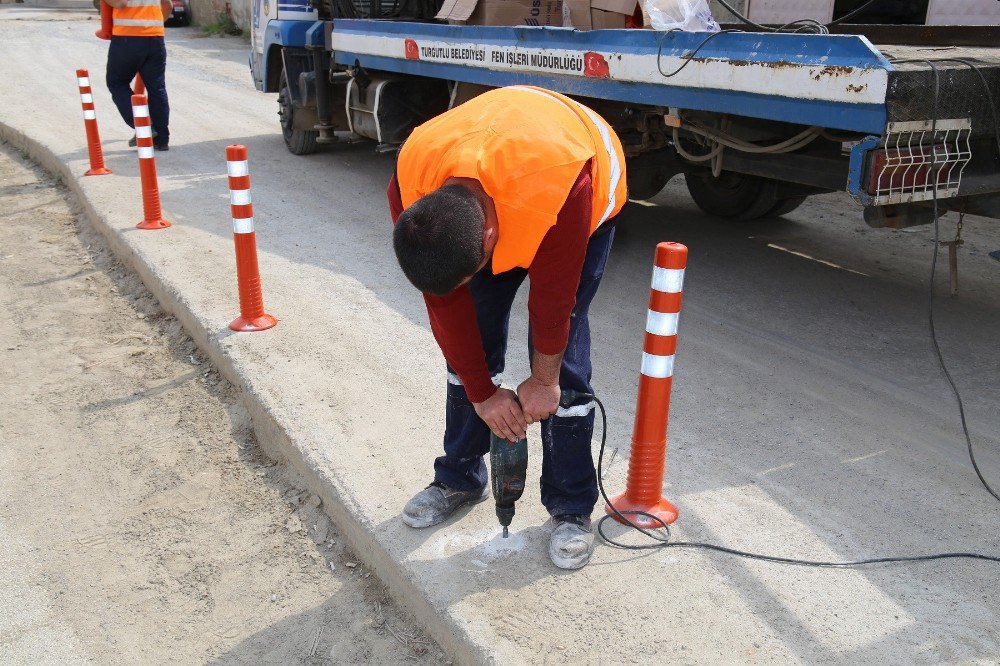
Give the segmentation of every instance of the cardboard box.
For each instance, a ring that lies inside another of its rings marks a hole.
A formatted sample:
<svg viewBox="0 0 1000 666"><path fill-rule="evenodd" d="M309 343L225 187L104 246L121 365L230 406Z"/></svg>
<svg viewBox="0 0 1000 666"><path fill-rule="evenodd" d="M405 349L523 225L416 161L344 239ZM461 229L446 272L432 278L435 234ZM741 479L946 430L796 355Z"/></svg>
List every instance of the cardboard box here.
<svg viewBox="0 0 1000 666"><path fill-rule="evenodd" d="M562 0L446 0L436 18L453 24L476 25L494 25L561 26L563 22L563 13Z"/></svg>
<svg viewBox="0 0 1000 666"><path fill-rule="evenodd" d="M621 29L626 28L626 21L635 11L638 4L637 0L563 0L564 26L573 27L578 30Z"/></svg>
<svg viewBox="0 0 1000 666"><path fill-rule="evenodd" d="M931 0L926 21L926 25L1000 25L1000 3L995 0Z"/></svg>
<svg viewBox="0 0 1000 666"><path fill-rule="evenodd" d="M828 23L833 20L835 0L749 0L748 18L762 24L769 24L782 25L801 19L812 19L824 23ZM721 13L716 15L716 19L721 22L732 23L738 20L723 8Z"/></svg>

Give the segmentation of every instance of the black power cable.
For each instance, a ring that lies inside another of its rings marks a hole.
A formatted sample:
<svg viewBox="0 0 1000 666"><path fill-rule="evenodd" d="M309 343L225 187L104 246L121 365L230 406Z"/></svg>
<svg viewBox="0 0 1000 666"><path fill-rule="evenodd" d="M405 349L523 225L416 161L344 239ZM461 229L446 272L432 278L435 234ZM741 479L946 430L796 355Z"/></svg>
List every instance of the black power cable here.
<svg viewBox="0 0 1000 666"><path fill-rule="evenodd" d="M930 177L935 179L933 192L934 240L929 286L928 317L931 340L936 358L957 402L963 432L972 466L982 485L994 498L1000 501L1000 495L985 478L978 464L967 423L963 399L944 359L937 336L934 315L934 284L938 257L940 233L940 213L936 177L937 151L932 149L932 159L930 167ZM935 140L939 118L940 88L940 71L936 63L947 62L959 62L973 69L981 78L993 116L998 147L1000 150L1000 117L986 78L975 64L962 59L906 60L893 61L898 64L921 63L928 65L934 73L934 108L931 137Z"/></svg>
<svg viewBox="0 0 1000 666"><path fill-rule="evenodd" d="M597 530L602 539L613 547L629 550L643 550L676 547L708 550L760 561L818 568L846 568L880 564L898 564L953 559L968 559L1000 563L1000 556L966 552L951 552L912 556L893 556L844 561L809 560L783 557L744 551L706 542L672 541L669 525L656 516L646 512L630 510L619 511L610 500L603 485L603 463L607 440L607 415L603 403L595 395L579 393L572 397L593 399L601 412L602 433L597 465L598 486L601 496L613 514L604 516L597 522ZM929 282L928 317L930 336L938 363L949 384L957 402L963 432L972 466L985 489L999 501L1000 496L984 477L977 463L965 413L964 402L944 359L937 336L934 315L934 286L938 257L940 233L940 210L936 180L932 191L934 214L934 245ZM940 94L940 71L934 62L960 62L976 71L983 82L996 126L1000 130L1000 116L985 77L975 64L961 59L937 59L939 60L900 61L896 62L921 62L930 66L934 74L934 104L931 136L936 137L939 118ZM606 535L605 524L610 519L616 519L650 538L654 543L633 545L620 542ZM635 523L627 516L641 516L660 526L650 530ZM936 178L937 153L933 150L930 168L931 177ZM1000 149L1000 132L997 139Z"/></svg>
<svg viewBox="0 0 1000 666"><path fill-rule="evenodd" d="M706 38L691 52L685 54L683 63L676 69L669 73L664 71L662 65L662 53L665 40L673 34L681 30L674 28L664 32L661 36L658 42L657 59L657 66L660 74L666 78L670 78L677 75L691 63L696 55L710 42L714 39L723 34L741 32L737 30L723 30L713 33Z"/></svg>
<svg viewBox="0 0 1000 666"><path fill-rule="evenodd" d="M927 64L936 69L935 63L959 63L969 68L979 76L991 113L994 125L994 139L998 149L997 157L1000 158L1000 113L988 81L978 64L970 60L961 58L934 58L930 59L891 59L892 64Z"/></svg>
<svg viewBox="0 0 1000 666"><path fill-rule="evenodd" d="M838 25L851 19L881 0L869 0L844 16L827 24L811 19L801 19L777 28L766 26L753 21L730 5L726 0L717 0L725 9L742 23L763 32L799 32L822 33L828 32L830 26Z"/></svg>
<svg viewBox="0 0 1000 666"><path fill-rule="evenodd" d="M831 21L827 26L831 26L838 25L847 21L848 21L866 10L877 2L882 0L868 0L870 1L863 4L854 10L836 20Z"/></svg>
<svg viewBox="0 0 1000 666"><path fill-rule="evenodd" d="M642 511L631 510L621 511L616 508L608 496L603 483L603 463L607 440L607 417L605 408L600 399L591 394L577 393L574 397L594 400L601 412L602 434L597 466L598 487L602 498L613 513L604 516L597 522L597 532L606 543L613 547L628 550L643 550L665 548L684 548L708 550L760 561L820 568L846 568L878 564L907 563L952 559L970 559L1000 563L1000 556L966 552L953 552L911 556L882 557L845 561L827 561L790 558L744 551L706 542L682 541L671 541L670 527L656 516ZM605 530L605 522L615 519L651 538L655 543L633 545L620 542L608 536ZM660 534L636 524L627 516L641 516L661 525L655 528Z"/></svg>

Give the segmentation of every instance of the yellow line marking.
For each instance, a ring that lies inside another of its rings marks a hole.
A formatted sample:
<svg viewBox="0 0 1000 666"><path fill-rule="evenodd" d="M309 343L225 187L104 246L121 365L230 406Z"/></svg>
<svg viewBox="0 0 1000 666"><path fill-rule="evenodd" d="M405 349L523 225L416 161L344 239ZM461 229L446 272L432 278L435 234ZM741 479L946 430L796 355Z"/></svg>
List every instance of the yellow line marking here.
<svg viewBox="0 0 1000 666"><path fill-rule="evenodd" d="M858 462L877 456L881 455L887 452L886 450L879 451L857 457L844 460L843 463L851 463Z"/></svg>
<svg viewBox="0 0 1000 666"><path fill-rule="evenodd" d="M845 271L866 277L871 277L868 274L842 266L833 262L815 257L808 254L783 247L769 242L768 247L794 255L803 258L820 263L827 266Z"/></svg>
<svg viewBox="0 0 1000 666"><path fill-rule="evenodd" d="M773 472L782 471L795 467L796 463L789 463L779 466L760 472L759 475L764 475L769 474Z"/></svg>

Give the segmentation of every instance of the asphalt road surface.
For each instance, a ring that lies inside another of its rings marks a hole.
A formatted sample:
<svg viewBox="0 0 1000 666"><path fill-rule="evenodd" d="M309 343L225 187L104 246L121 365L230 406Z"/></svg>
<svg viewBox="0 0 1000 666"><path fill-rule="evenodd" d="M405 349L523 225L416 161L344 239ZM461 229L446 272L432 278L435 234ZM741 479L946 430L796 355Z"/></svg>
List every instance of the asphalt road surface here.
<svg viewBox="0 0 1000 666"><path fill-rule="evenodd" d="M616 485L624 472L654 244L662 240L683 241L690 249L671 414L667 493L682 500L684 531L728 546L794 555L807 552L837 559L944 551L1000 552L1000 505L981 488L970 467L954 400L934 357L928 333L928 282L934 238L930 226L899 232L867 229L858 206L842 193L815 197L785 218L748 224L725 223L705 217L691 202L678 178L653 200L630 205L623 217L606 277L591 310L596 389L609 407L611 447L620 449L608 472ZM243 41L200 38L195 29L169 30L168 80L174 116L170 154L162 159L161 173L184 173L182 180L165 180L165 205L197 187L205 165L185 155L202 144L240 139L251 148L255 206L260 217L289 223L267 250L288 259L292 270L330 272L363 286L369 300L351 308L389 308L417 325L427 327L419 301L396 270L386 236L385 184L392 170L392 156L374 154L371 144L341 144L302 159L286 154L278 132L275 99L253 91ZM1000 652L995 565L944 563L821 574L798 568L778 570L712 556L691 571L716 577L718 598L730 599L769 635L734 658L857 662L874 659L901 662L994 660ZM960 293L952 298L942 263L935 286L937 327L943 353L963 397L982 470L1000 487L1000 379L1000 263L988 254L1000 248L1000 223L966 217L960 254ZM30 81L35 70L73 69L74 51L92 40L93 22L62 22L57 40L44 21L10 21L0 12L0 36L12 54L7 63L12 79ZM685 624L692 661L722 655L711 647L733 643L727 632L692 629L732 621L721 604L708 620L678 615L671 621ZM508 384L526 373L524 293L512 322ZM107 105L100 110L103 135L120 144L128 135ZM428 396L441 395L441 375L410 379ZM674 552L648 563L649 567L685 566ZM698 605L675 588L647 593ZM371 380L373 391L396 381L391 369ZM955 237L956 217L941 220L941 239ZM373 321L366 335L384 335L383 322Z"/></svg>

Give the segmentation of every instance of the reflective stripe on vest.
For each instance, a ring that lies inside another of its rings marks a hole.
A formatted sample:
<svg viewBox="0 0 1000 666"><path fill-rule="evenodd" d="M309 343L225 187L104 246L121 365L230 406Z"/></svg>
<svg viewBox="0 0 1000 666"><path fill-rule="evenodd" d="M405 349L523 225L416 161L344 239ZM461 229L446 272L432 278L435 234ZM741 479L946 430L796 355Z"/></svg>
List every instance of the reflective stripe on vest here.
<svg viewBox="0 0 1000 666"><path fill-rule="evenodd" d="M113 25L118 26L157 26L161 24L163 20L127 19L122 19L114 19Z"/></svg>
<svg viewBox="0 0 1000 666"><path fill-rule="evenodd" d="M127 6L123 8L117 8L113 10L113 24L112 35L117 36L160 37L164 35L163 23L164 19L159 0L128 0Z"/></svg>
<svg viewBox="0 0 1000 666"><path fill-rule="evenodd" d="M611 166L609 195L608 204L600 220L601 225L608 220L616 208L616 192L622 176L622 171L620 162L609 132L604 122L597 114L587 107L571 99L567 100L553 94L549 91L542 89L525 86L511 86L511 88L533 92L550 98L569 106L570 103L574 105L591 119L600 134L604 147L608 155Z"/></svg>

